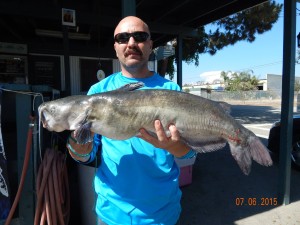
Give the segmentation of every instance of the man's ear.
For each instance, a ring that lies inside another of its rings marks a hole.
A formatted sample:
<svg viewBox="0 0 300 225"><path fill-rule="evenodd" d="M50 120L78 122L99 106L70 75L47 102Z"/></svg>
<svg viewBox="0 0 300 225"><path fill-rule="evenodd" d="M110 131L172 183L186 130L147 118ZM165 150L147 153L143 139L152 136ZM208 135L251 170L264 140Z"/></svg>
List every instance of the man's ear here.
<svg viewBox="0 0 300 225"><path fill-rule="evenodd" d="M114 47L116 54L116 55L118 58L118 54L116 50L116 43L114 43Z"/></svg>
<svg viewBox="0 0 300 225"><path fill-rule="evenodd" d="M150 41L150 50L152 50L153 45L153 41L151 39Z"/></svg>

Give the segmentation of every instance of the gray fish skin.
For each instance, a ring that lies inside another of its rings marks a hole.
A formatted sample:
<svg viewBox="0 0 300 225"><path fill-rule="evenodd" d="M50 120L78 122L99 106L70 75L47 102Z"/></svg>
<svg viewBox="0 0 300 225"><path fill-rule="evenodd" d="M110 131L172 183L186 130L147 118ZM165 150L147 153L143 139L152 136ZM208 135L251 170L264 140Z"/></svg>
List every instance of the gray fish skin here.
<svg viewBox="0 0 300 225"><path fill-rule="evenodd" d="M90 131L97 133L112 139L123 140L136 136L139 132L140 128L144 128L155 135L154 122L156 119L160 120L167 133L170 124L174 124L180 133L182 140L193 149L201 153L214 151L223 148L228 142L231 152L244 174L248 175L251 170L252 159L263 166L272 166L272 160L268 150L254 133L247 129L231 117L224 107L217 102L184 92L156 89L147 89L132 91L136 88L129 87L89 96L84 95L72 96L59 99L43 103L39 108L39 115L44 127L50 131L60 132L66 130L71 130L90 129Z"/></svg>

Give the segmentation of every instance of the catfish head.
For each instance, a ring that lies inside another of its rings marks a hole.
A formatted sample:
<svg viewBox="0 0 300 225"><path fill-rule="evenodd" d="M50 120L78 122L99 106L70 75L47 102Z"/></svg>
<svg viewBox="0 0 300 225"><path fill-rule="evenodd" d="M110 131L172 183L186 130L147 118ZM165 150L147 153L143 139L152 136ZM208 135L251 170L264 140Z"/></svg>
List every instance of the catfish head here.
<svg viewBox="0 0 300 225"><path fill-rule="evenodd" d="M43 125L43 127L50 131L61 132L65 130L75 130L84 124L87 117L89 113L91 104L89 101L88 96L71 96L63 98L52 101L46 102L40 105L38 109L39 113L39 118Z"/></svg>

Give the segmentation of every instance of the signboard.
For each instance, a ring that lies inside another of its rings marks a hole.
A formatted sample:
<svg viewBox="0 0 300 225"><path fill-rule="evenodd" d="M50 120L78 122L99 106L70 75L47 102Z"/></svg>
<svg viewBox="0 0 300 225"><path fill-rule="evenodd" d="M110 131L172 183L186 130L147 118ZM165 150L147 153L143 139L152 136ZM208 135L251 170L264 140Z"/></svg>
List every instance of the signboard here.
<svg viewBox="0 0 300 225"><path fill-rule="evenodd" d="M76 11L71 9L62 8L62 25L70 26L74 26L75 28L76 24L76 14L75 16Z"/></svg>

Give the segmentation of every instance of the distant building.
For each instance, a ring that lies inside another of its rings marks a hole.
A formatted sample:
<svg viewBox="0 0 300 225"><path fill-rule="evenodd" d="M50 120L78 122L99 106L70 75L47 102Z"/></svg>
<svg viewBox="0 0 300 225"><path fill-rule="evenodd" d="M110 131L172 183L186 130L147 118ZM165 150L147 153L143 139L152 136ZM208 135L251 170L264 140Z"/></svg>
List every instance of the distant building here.
<svg viewBox="0 0 300 225"><path fill-rule="evenodd" d="M277 95L281 96L282 92L282 75L268 74L267 75L266 79L267 81L267 90L270 91L271 91ZM300 83L300 77L295 76L295 82L297 79Z"/></svg>
<svg viewBox="0 0 300 225"><path fill-rule="evenodd" d="M267 79L260 79L258 85L257 86L258 90L268 91L267 90Z"/></svg>
<svg viewBox="0 0 300 225"><path fill-rule="evenodd" d="M268 74L266 75L267 85L267 90L274 92L275 94L281 96L282 84L282 75Z"/></svg>
<svg viewBox="0 0 300 225"><path fill-rule="evenodd" d="M208 91L206 90L223 91L224 89L224 82L222 78L221 77L221 71L209 71L211 72L206 72L201 74L202 81L198 82L196 83L198 84L188 85L183 86L183 90L189 89L190 94L202 95ZM260 79L257 87L258 89L259 90L272 92L273 95L276 96L280 97L282 92L282 75L271 74L267 74L265 79ZM300 77L295 77L295 80L298 80L300 83Z"/></svg>

